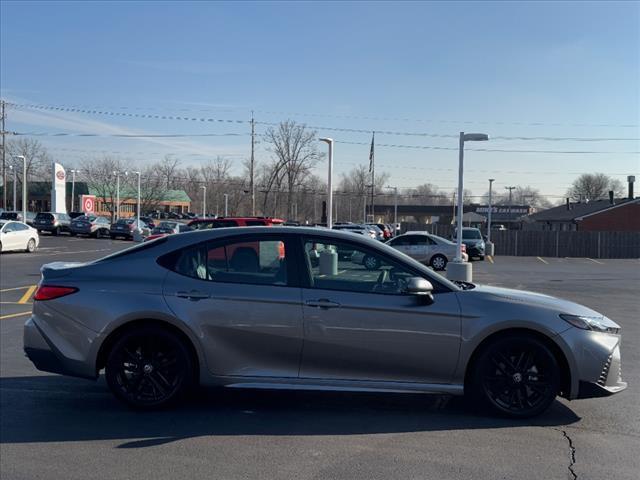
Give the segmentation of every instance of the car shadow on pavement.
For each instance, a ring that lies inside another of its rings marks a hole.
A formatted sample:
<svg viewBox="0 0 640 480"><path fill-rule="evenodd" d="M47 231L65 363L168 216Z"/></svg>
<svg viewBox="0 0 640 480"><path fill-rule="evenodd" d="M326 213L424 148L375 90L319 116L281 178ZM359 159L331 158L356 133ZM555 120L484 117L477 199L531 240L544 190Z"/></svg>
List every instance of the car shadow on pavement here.
<svg viewBox="0 0 640 480"><path fill-rule="evenodd" d="M117 448L143 448L201 436L260 435L293 436L374 434L542 426L562 426L577 422L581 419L563 403L556 401L545 414L532 419L516 420L489 416L477 411L462 398L436 395L325 392L265 390L200 389L184 403L171 409L152 412L134 411L117 401L109 392L103 379L93 382L64 377L44 375L40 376L0 378L0 443L54 442L104 440L124 440Z"/></svg>

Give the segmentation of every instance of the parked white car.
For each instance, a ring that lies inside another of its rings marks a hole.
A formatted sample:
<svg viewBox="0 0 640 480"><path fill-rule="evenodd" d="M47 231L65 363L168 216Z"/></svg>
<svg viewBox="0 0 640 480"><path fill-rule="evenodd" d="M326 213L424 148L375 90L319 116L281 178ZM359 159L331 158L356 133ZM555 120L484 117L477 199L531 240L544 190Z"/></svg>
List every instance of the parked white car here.
<svg viewBox="0 0 640 480"><path fill-rule="evenodd" d="M456 252L456 244L444 238L426 232L414 231L397 236L387 242L388 245L424 264L430 266L435 270L445 270L447 263L455 258ZM462 244L463 252L462 257L464 261L468 261L465 245Z"/></svg>
<svg viewBox="0 0 640 480"><path fill-rule="evenodd" d="M0 221L0 252L11 251L24 251L32 253L36 250L39 244L39 236L37 230L22 222L14 221Z"/></svg>

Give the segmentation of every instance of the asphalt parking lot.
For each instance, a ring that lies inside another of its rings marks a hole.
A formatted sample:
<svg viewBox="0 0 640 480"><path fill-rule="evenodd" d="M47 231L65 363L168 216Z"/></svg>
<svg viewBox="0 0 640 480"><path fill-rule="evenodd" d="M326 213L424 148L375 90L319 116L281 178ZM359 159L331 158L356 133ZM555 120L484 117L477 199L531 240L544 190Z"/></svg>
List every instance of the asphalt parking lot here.
<svg viewBox="0 0 640 480"><path fill-rule="evenodd" d="M132 412L113 399L102 379L96 382L62 377L37 371L22 353L22 326L27 317L41 264L54 261L86 261L129 246L132 242L42 236L37 254L11 253L0 256L0 479L62 478L69 479L105 478L114 479L204 478L237 479L324 479L635 479L640 468L640 278L640 260L561 259L528 257L501 257L473 264L475 282L543 292L582 303L611 317L624 327L622 349L624 378L630 385L627 391L611 398L574 401L558 400L544 416L518 421L482 416L461 399L436 396L268 391L270 392L207 390L176 410L151 413Z"/></svg>

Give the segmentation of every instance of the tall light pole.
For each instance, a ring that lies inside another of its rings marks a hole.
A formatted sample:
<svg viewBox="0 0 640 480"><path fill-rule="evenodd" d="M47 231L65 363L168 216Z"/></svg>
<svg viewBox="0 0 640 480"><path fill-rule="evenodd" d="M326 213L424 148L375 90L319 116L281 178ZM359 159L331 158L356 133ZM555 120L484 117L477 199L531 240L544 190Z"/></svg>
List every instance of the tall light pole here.
<svg viewBox="0 0 640 480"><path fill-rule="evenodd" d="M113 173L116 177L116 200L115 217L116 221L119 219L120 215L119 216L120 202L120 172L114 171Z"/></svg>
<svg viewBox="0 0 640 480"><path fill-rule="evenodd" d="M75 202L75 177L76 173L80 173L80 170L75 169L71 169L72 177L72 182L71 203L71 207L70 211L72 212L76 210L74 210Z"/></svg>
<svg viewBox="0 0 640 480"><path fill-rule="evenodd" d="M489 179L489 188L488 211L487 234L487 240L485 246L485 254L489 256L494 256L494 246L491 240L491 232L492 210L492 184L496 179Z"/></svg>
<svg viewBox="0 0 640 480"><path fill-rule="evenodd" d="M397 229L397 223L398 217L397 219L398 201L398 187L387 186L386 188L395 190L394 191L394 236Z"/></svg>
<svg viewBox="0 0 640 480"><path fill-rule="evenodd" d="M140 230L141 203L141 172L139 171L134 171L130 173L132 173L137 175L137 211L136 215L137 219L136 224L138 230ZM128 175L129 172L125 172L125 175Z"/></svg>
<svg viewBox="0 0 640 480"><path fill-rule="evenodd" d="M330 138L320 138L320 141L324 142L328 144L328 184L327 188L328 192L327 209L327 226L330 230L333 225L333 193L332 186L333 154L333 150L334 140Z"/></svg>
<svg viewBox="0 0 640 480"><path fill-rule="evenodd" d="M27 207L27 187L28 189L27 180L27 172L26 157L22 155L14 156L15 159L22 159L23 165L23 174L22 197L22 221L26 223L27 219L26 217ZM15 196L14 201L15 203Z"/></svg>
<svg viewBox="0 0 640 480"><path fill-rule="evenodd" d="M504 188L508 190L509 190L509 205L508 209L509 219L509 224L511 224L511 219L512 209L511 204L512 206L512 190L516 189L518 187L512 186L508 186Z"/></svg>
<svg viewBox="0 0 640 480"><path fill-rule="evenodd" d="M462 223L463 213L464 188L463 183L464 145L465 141L487 141L489 138L487 134L479 133L468 133L460 132L459 141L459 161L458 184L458 206L456 227L457 239L456 255L453 261L449 265L447 271L448 278L460 281L470 282L472 278L472 269L471 264L467 262L463 262L462 255L462 235L463 227Z"/></svg>
<svg viewBox="0 0 640 480"><path fill-rule="evenodd" d="M223 193L224 199L224 213L225 217L228 217L228 195L226 192L224 195Z"/></svg>
<svg viewBox="0 0 640 480"><path fill-rule="evenodd" d="M17 170L15 166L13 165L9 165L9 169L12 170L13 174L13 200L12 204L13 210L17 212L17 203L16 205L17 199L16 201L17 195Z"/></svg>
<svg viewBox="0 0 640 480"><path fill-rule="evenodd" d="M203 189L203 218L206 218L206 185L202 185L199 187Z"/></svg>

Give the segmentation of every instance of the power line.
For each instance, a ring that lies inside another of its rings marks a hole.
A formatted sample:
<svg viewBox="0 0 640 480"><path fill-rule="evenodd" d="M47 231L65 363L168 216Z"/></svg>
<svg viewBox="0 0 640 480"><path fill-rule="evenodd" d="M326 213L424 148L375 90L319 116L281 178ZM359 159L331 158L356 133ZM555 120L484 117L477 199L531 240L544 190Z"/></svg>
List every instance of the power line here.
<svg viewBox="0 0 640 480"><path fill-rule="evenodd" d="M171 138L194 137L227 137L248 136L251 134L245 133L215 133L193 134L108 134L88 133L50 132L7 132L12 135L17 136L39 136L62 137L105 137L128 138Z"/></svg>
<svg viewBox="0 0 640 480"><path fill-rule="evenodd" d="M245 120L212 118L204 117L189 117L178 115L163 115L144 113L118 112L105 110L100 107L93 109L82 108L71 106L64 106L8 103L6 105L19 109L30 109L50 111L61 111L73 113L80 113L96 115L181 121L230 123L243 124L252 122ZM558 137L540 136L536 137L518 136L493 136L491 139L509 141L564 141L587 142L603 142L640 141L640 138L618 137ZM413 132L355 128L305 125L307 128L319 130L336 131L352 133L369 133L373 130L383 135L428 137L426 138L459 138L454 134L443 134L420 132ZM265 122L255 121L255 125L278 126L279 122ZM140 109L137 107L117 107L121 109ZM456 122L461 125L466 122Z"/></svg>

